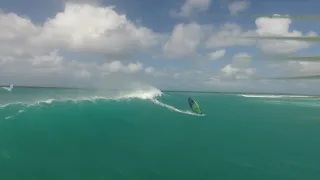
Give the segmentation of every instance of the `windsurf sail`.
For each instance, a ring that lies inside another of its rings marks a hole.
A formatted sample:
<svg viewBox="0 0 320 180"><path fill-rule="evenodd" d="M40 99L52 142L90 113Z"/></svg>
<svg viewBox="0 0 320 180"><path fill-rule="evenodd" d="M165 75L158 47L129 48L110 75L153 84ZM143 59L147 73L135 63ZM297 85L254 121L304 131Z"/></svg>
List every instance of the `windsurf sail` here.
<svg viewBox="0 0 320 180"><path fill-rule="evenodd" d="M194 100L189 97L188 100L189 105L193 112L197 113L198 114L202 114L201 110L198 104Z"/></svg>

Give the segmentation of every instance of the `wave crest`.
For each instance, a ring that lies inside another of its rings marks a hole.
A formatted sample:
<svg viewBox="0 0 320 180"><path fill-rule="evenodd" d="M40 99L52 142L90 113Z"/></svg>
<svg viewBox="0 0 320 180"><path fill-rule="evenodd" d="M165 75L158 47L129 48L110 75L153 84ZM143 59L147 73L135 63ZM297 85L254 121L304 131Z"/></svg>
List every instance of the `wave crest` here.
<svg viewBox="0 0 320 180"><path fill-rule="evenodd" d="M13 84L12 84L8 87L1 87L4 89L8 91L12 91L13 87Z"/></svg>
<svg viewBox="0 0 320 180"><path fill-rule="evenodd" d="M89 101L94 102L98 100L115 100L136 99L143 99L141 100L153 99L162 95L163 94L159 89L152 87L147 88L149 89L140 89L123 91L119 91L115 93L109 93L106 91L99 90L98 92L88 93L90 94L69 95L55 95L55 97L51 97L49 96L41 98L37 97L33 98L35 99L31 101L18 101L0 104L0 108L4 108L13 105L18 105L35 106L43 104L50 104L54 102L62 102L71 101L77 103L83 101Z"/></svg>

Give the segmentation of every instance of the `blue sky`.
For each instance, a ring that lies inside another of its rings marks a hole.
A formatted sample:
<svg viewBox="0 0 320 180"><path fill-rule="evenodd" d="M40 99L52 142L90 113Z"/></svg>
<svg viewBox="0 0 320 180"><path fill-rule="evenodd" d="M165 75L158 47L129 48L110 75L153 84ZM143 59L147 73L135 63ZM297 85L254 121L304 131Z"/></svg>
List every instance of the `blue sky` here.
<svg viewBox="0 0 320 180"><path fill-rule="evenodd" d="M161 1L139 0L85 0L81 1L49 0L45 1L37 0L24 1L20 0L2 0L0 4L2 15L0 21L0 29L4 37L0 49L0 57L1 81L5 84L37 85L48 84L59 86L84 84L88 85L106 83L116 84L120 81L127 82L135 80L156 86L160 88L170 88L183 89L186 81L198 81L194 86L185 88L193 89L220 90L244 90L251 91L259 86L261 91L267 89L277 91L288 91L295 89L300 92L314 92L317 87L317 82L291 81L285 82L275 81L264 83L253 79L264 77L313 75L320 72L320 65L316 61L311 64L288 61L267 61L264 55L303 56L318 56L318 45L305 41L263 40L249 41L242 36L318 36L320 32L320 18L318 9L320 1L312 0L308 1L288 0L272 1L248 0L165 0ZM319 16L316 20L311 19L299 20L293 16ZM183 7L190 10L188 16L177 16ZM291 18L267 18L275 14L288 15ZM125 14L126 20L122 22L120 16ZM17 53L16 49L24 49L22 54ZM20 20L24 22L31 20L26 24L20 24ZM110 6L116 6L111 11ZM234 11L238 8L239 12Z"/></svg>

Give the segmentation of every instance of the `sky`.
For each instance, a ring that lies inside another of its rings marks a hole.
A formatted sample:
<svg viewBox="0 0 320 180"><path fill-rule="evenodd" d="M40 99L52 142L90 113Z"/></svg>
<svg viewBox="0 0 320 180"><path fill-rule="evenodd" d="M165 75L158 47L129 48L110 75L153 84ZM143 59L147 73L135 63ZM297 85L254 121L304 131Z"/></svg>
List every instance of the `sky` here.
<svg viewBox="0 0 320 180"><path fill-rule="evenodd" d="M301 93L320 93L319 87L320 61L319 51L320 17L317 9L320 5L320 1L314 0L271 0L267 1L257 0L165 0L159 1L141 0L1 0L0 5L0 84L10 84L28 86L91 87L101 87L116 88L133 82L151 85L160 89L185 90L264 92Z"/></svg>

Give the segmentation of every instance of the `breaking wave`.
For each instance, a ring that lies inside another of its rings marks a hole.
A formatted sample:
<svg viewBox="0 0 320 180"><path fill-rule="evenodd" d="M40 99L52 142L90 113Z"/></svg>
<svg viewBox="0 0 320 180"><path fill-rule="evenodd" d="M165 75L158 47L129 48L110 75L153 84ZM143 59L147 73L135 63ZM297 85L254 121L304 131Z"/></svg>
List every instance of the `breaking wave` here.
<svg viewBox="0 0 320 180"><path fill-rule="evenodd" d="M124 91L120 91L116 93L110 94L106 93L103 96L100 89L99 92L89 93L82 95L58 95L57 94L55 98L49 97L43 98L39 100L27 101L21 101L11 102L4 104L0 105L1 109L11 105L19 105L34 106L44 104L50 104L54 102L62 102L71 101L77 103L83 101L89 101L93 102L99 100L126 100L134 99L149 100L162 96L163 93L159 90L155 88L151 88L153 89L142 90ZM40 99L36 97L35 97L34 99Z"/></svg>
<svg viewBox="0 0 320 180"><path fill-rule="evenodd" d="M0 109L7 108L11 106L16 106L16 105L25 107L38 106L46 105L51 104L55 102L61 102L59 103L68 102L78 103L86 101L92 102L101 101L113 101L130 100L134 99L143 100L148 100L159 106L164 107L170 110L180 113L191 115L200 116L205 116L203 115L199 115L190 111L177 109L177 108L159 101L157 98L162 96L164 94L159 89L152 87L148 87L146 88L139 88L132 90L128 90L118 91L110 93L109 91L98 90L93 93L86 93L82 94L80 93L76 95L64 95L66 94L55 95L55 97L50 97L40 98L34 97L34 100L30 101L19 101L11 102L3 104L0 104ZM19 110L18 114L24 112L24 110ZM6 118L9 119L13 117L11 116Z"/></svg>
<svg viewBox="0 0 320 180"><path fill-rule="evenodd" d="M1 87L4 89L8 91L12 91L13 87L13 84L11 84L10 87Z"/></svg>

